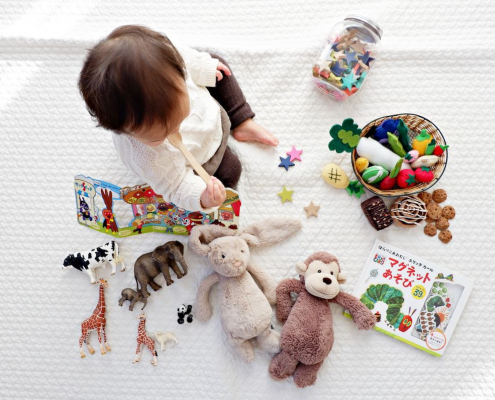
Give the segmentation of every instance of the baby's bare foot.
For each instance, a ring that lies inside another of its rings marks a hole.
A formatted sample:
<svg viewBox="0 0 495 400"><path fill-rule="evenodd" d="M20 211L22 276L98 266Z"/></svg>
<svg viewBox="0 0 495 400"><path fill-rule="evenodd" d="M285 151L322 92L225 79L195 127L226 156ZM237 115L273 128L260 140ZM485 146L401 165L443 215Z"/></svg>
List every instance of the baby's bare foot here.
<svg viewBox="0 0 495 400"><path fill-rule="evenodd" d="M277 146L279 142L277 138L267 130L258 124L250 118L249 118L233 130L233 135L236 140L243 141L254 141L273 146Z"/></svg>

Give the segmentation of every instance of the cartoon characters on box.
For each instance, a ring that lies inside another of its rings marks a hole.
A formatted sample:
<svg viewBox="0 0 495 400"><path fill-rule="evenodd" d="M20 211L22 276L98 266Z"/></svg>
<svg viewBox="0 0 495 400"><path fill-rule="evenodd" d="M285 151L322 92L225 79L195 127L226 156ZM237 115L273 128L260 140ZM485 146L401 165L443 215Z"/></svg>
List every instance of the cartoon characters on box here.
<svg viewBox="0 0 495 400"><path fill-rule="evenodd" d="M79 223L108 234L122 237L151 232L157 232L181 235L189 235L194 226L213 223L236 230L240 213L241 202L237 193L231 189L226 189L226 200L218 210L210 214L205 214L198 211L187 211L165 201L162 195L156 194L152 188L146 185L140 185L122 188L107 182L95 180L79 174L75 179L74 186L78 219ZM130 205L132 210L132 219L122 224L123 216L119 216L115 209L115 204L118 200ZM101 210L96 206L97 202Z"/></svg>

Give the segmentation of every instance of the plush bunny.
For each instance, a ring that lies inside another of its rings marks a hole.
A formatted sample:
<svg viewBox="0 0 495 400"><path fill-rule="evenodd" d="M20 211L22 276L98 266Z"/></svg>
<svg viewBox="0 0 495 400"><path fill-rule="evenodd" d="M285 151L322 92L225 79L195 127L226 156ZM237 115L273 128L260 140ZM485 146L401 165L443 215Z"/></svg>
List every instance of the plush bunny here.
<svg viewBox="0 0 495 400"><path fill-rule="evenodd" d="M255 247L278 243L300 229L302 223L298 220L285 218L266 219L262 224L252 225L238 232L216 225L201 225L193 227L188 245L194 253L207 257L215 272L207 277L200 285L196 299L196 316L201 321L207 321L212 315L212 308L209 302L209 294L213 284L220 283L220 304L222 324L229 341L244 362L249 363L254 360L254 351L250 339L256 338L258 344L263 350L273 353L280 352L279 333L271 329L271 320L272 312L271 305L275 305L276 295L276 284L274 278L263 269L249 263L250 257L249 246ZM261 287L256 284L253 276Z"/></svg>

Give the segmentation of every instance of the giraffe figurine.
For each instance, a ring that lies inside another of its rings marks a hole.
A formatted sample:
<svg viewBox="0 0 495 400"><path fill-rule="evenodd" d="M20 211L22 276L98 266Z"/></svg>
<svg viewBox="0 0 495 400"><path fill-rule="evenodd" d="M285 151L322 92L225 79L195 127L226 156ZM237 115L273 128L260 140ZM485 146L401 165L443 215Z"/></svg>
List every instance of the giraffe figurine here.
<svg viewBox="0 0 495 400"><path fill-rule="evenodd" d="M152 354L153 355L153 359L151 363L153 366L157 366L157 352L155 349L155 344L154 339L147 334L145 326L146 320L146 316L143 312L138 318L140 320L138 328L137 344L136 353L136 357L132 364L134 364L140 361L142 350L143 345L146 345Z"/></svg>
<svg viewBox="0 0 495 400"><path fill-rule="evenodd" d="M90 336L92 331L96 329L100 346L101 354L104 355L107 351L111 351L111 347L107 344L106 335L106 324L105 313L106 311L104 289L108 287L108 282L104 279L100 279L98 283L99 285L99 300L97 305L91 316L83 321L81 328L82 333L79 342L81 358L85 358L86 357L83 351L83 342L85 342L91 354L94 354L95 352L90 343ZM103 343L102 340L102 333L103 335Z"/></svg>

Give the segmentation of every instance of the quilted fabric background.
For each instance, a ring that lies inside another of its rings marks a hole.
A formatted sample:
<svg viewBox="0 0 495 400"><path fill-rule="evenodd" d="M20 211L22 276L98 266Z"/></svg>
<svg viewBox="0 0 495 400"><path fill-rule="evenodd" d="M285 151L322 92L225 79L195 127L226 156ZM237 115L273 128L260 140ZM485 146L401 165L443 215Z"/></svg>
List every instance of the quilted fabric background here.
<svg viewBox="0 0 495 400"><path fill-rule="evenodd" d="M495 301L493 183L494 125L493 103L495 59L495 4L489 0L400 2L391 0L346 2L311 0L180 1L1 0L0 8L0 399L177 398L199 399L324 398L418 399L489 398L495 397L495 359L493 305ZM298 390L292 381L273 382L267 373L270 356L257 350L254 364L245 365L236 359L227 344L219 320L217 290L213 290L214 315L209 323L176 324L176 309L181 303L192 304L200 281L211 272L204 261L188 253L190 275L153 295L147 307L148 331L175 331L181 345L159 354L159 367L150 366L151 356L145 349L141 363L133 366L138 308L132 313L117 304L122 289L133 284L132 267L136 257L173 238L157 234L119 240L129 270L110 278L108 269L102 273L110 282L106 294L110 353L79 359L78 344L81 321L92 314L99 292L82 273L61 270L61 263L68 252L88 249L107 241L109 237L78 226L74 213L73 175L82 173L118 184L140 183L124 169L112 145L110 134L94 126L75 87L86 49L116 26L129 23L143 24L178 37L192 46L217 52L229 61L261 123L281 138L278 150L240 142L231 144L245 165L239 188L243 202L241 225L260 222L273 215L291 215L303 219L303 230L283 244L253 251L252 259L280 280L295 275L294 265L316 249L336 253L349 278L343 289L351 292L376 237L472 278L476 285L444 358L438 359L377 332L361 332L334 307L336 342L314 387ZM350 156L331 154L327 148L330 126L352 116L360 126L375 118L404 111L425 115L439 126L451 146L448 168L438 187L445 188L458 213L452 224L453 241L447 246L417 230L407 231L394 227L379 233L372 229L361 212L358 200L325 184L320 177L321 168L330 161L337 162L351 175ZM359 96L339 105L317 91L310 82L311 63L334 23L353 11L377 19L384 31L382 55ZM288 172L277 167L279 157L293 145L304 149L303 161ZM319 218L306 219L302 208L312 200L321 206ZM281 204L277 194L282 184L294 189L293 203Z"/></svg>

